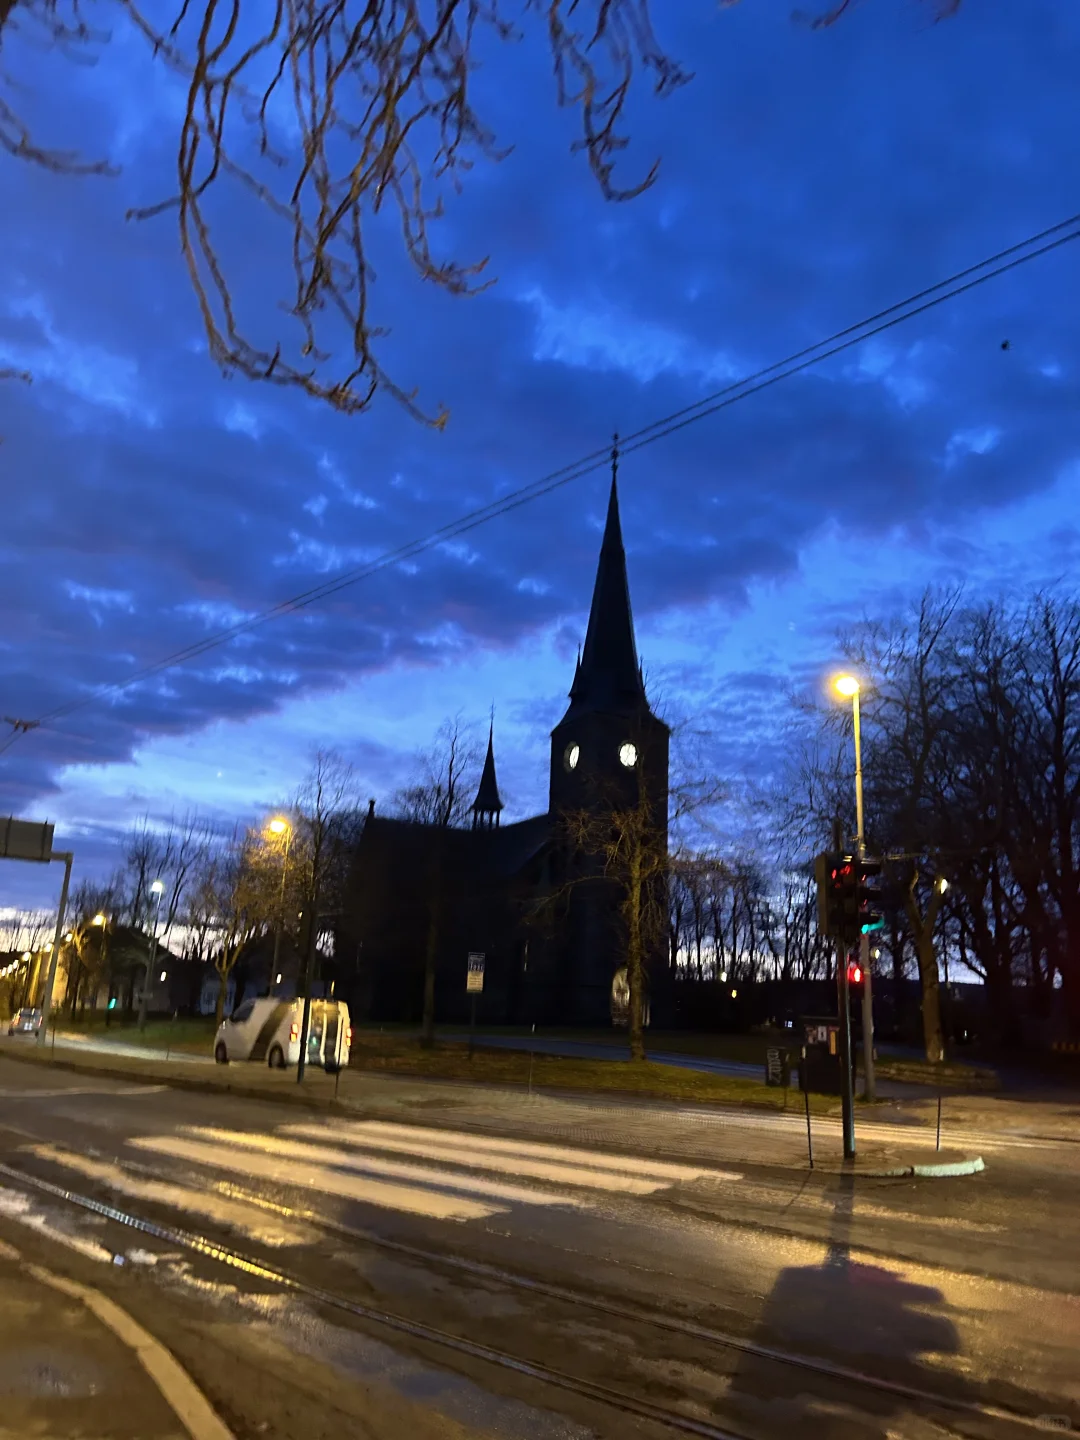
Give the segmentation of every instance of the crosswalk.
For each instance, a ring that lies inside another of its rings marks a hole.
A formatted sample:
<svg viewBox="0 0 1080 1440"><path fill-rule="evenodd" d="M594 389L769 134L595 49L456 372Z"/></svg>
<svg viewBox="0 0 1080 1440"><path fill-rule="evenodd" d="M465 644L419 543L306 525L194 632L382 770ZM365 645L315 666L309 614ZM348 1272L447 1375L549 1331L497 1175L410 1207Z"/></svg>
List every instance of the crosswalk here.
<svg viewBox="0 0 1080 1440"><path fill-rule="evenodd" d="M483 1220L521 1206L585 1210L618 1197L645 1198L700 1180L731 1184L743 1178L735 1172L620 1155L594 1150L383 1122L290 1123L265 1132L192 1125L171 1133L135 1136L126 1143L138 1156L180 1163L187 1187L197 1178L212 1187L225 1179L251 1185L296 1187L339 1199L434 1219L460 1222ZM183 1205L182 1188L172 1184L169 1202ZM50 1146L48 1159L62 1164L61 1152Z"/></svg>

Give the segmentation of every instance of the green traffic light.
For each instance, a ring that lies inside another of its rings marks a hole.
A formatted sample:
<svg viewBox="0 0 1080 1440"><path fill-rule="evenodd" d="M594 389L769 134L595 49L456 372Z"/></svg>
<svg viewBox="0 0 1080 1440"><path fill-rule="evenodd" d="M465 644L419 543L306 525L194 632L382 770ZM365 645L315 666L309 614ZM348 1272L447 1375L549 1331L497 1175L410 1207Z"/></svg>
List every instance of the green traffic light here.
<svg viewBox="0 0 1080 1440"><path fill-rule="evenodd" d="M861 934L869 934L884 928L884 917L879 917L875 922L861 925Z"/></svg>

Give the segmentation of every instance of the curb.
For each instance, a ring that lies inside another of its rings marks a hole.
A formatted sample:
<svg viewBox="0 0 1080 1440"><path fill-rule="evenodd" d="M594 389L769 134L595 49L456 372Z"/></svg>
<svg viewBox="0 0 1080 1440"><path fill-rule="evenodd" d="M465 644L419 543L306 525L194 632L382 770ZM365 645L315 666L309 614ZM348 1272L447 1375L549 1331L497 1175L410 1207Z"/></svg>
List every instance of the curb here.
<svg viewBox="0 0 1080 1440"><path fill-rule="evenodd" d="M227 1094L238 1098L296 1105L306 1108L334 1108L348 1110L358 1108L331 1096L325 1097L303 1091L298 1085L292 1089L281 1088L272 1091L244 1084L218 1083L193 1076L175 1074L163 1075L105 1065L101 1066L71 1061L46 1059L26 1054L9 1054L5 1052L0 1058L11 1059L47 1070L51 1069L91 1077L98 1077L138 1084L160 1084L169 1088L204 1094Z"/></svg>
<svg viewBox="0 0 1080 1440"><path fill-rule="evenodd" d="M848 1175L854 1178L897 1179L924 1178L950 1178L978 1174L986 1169L982 1156L946 1151L925 1151L907 1159L885 1155L863 1159L857 1155L854 1161L815 1162L814 1169L817 1174Z"/></svg>

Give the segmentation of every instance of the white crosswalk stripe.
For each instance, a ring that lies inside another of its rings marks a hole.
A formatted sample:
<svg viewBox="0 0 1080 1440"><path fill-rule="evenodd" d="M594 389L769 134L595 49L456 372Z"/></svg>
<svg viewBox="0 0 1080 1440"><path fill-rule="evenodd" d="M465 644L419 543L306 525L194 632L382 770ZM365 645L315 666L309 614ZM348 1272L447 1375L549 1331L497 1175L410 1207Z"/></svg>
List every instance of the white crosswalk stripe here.
<svg viewBox="0 0 1080 1440"><path fill-rule="evenodd" d="M308 1188L348 1200L438 1219L468 1221L505 1213L514 1205L583 1209L611 1196L645 1197L696 1180L739 1181L740 1174L569 1147L378 1122L288 1124L269 1134L210 1127L187 1127L178 1134L133 1137L128 1143L137 1150L233 1177Z"/></svg>

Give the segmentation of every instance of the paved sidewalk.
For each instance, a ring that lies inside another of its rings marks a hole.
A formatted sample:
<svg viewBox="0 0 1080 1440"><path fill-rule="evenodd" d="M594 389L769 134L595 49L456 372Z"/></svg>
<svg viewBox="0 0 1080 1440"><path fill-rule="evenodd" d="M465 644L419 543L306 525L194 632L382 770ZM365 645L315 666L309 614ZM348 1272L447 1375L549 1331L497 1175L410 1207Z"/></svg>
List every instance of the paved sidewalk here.
<svg viewBox="0 0 1080 1440"><path fill-rule="evenodd" d="M335 1077L311 1070L300 1087L293 1071L282 1072L255 1065L208 1066L196 1057L151 1060L118 1054L57 1052L55 1061L0 1043L0 1056L30 1060L35 1069L167 1084L175 1087L387 1119L460 1128L464 1126L533 1139L551 1139L660 1154L670 1158L728 1159L750 1163L805 1166L807 1150L806 1123L800 1093L789 1092L787 1113L746 1106L700 1106L606 1094L536 1092L530 1095L525 1089L352 1070ZM1080 1103L1058 1098L1012 1100L999 1096L945 1096L942 1114L943 1147L989 1153L1006 1148L1027 1149L1072 1143L1080 1157ZM936 1102L893 1103L856 1109L860 1148L934 1145ZM816 1159L840 1148L839 1102L811 1120Z"/></svg>

